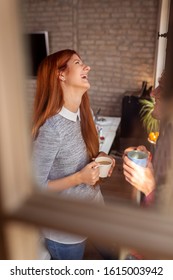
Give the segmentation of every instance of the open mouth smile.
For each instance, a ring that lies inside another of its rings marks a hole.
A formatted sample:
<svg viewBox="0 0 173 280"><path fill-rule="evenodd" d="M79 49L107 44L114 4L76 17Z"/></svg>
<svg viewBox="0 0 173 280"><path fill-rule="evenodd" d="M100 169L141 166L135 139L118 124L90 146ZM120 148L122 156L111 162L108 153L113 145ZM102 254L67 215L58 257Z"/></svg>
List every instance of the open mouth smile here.
<svg viewBox="0 0 173 280"><path fill-rule="evenodd" d="M82 74L81 77L82 79L87 80L88 80L88 75L86 74Z"/></svg>

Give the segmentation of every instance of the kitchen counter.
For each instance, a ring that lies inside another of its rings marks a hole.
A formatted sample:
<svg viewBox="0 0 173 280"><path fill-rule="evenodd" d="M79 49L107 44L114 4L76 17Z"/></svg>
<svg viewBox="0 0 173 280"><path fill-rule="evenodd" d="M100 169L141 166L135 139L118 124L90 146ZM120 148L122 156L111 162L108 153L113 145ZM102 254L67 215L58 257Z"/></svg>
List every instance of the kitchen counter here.
<svg viewBox="0 0 173 280"><path fill-rule="evenodd" d="M104 138L104 140L100 140L100 146L99 150L104 152L108 154L109 153L115 137L117 129L119 125L121 118L119 117L114 117L100 116L96 122L97 129L100 130L101 128L101 136L105 137Z"/></svg>

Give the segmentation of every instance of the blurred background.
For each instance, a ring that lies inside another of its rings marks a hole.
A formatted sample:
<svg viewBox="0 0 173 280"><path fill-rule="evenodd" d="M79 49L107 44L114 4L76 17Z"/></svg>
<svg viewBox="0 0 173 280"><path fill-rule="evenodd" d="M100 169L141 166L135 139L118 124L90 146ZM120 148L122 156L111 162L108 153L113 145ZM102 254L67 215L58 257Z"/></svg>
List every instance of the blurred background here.
<svg viewBox="0 0 173 280"><path fill-rule="evenodd" d="M65 0L37 1L27 0L21 2L22 6L21 15L23 19L23 27L26 33L30 33L44 31L48 31L49 52L52 53L62 49L68 48L75 49L81 56L86 63L90 65L91 69L90 76L91 87L90 92L91 103L94 114L100 107L102 115L117 116L121 116L121 102L125 92L128 91L140 90L143 81L147 81L148 86L153 86L161 73L165 57L165 48L166 39L160 37L158 41L158 32L163 33L167 32L169 9L169 1L148 0L144 1L128 0L130 1L110 0L106 1L102 0L90 0L86 1L80 0ZM28 84L28 101L31 107L35 88L35 79L29 79ZM159 56L162 66L157 60L159 41L162 41L162 50Z"/></svg>

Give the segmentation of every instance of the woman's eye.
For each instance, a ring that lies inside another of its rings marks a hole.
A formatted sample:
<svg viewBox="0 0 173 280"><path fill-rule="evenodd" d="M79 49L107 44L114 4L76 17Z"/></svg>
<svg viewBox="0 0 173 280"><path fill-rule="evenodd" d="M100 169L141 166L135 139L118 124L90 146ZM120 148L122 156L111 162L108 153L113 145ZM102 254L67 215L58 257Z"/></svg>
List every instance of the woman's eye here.
<svg viewBox="0 0 173 280"><path fill-rule="evenodd" d="M79 61L75 61L75 64L83 65L83 62L78 60Z"/></svg>

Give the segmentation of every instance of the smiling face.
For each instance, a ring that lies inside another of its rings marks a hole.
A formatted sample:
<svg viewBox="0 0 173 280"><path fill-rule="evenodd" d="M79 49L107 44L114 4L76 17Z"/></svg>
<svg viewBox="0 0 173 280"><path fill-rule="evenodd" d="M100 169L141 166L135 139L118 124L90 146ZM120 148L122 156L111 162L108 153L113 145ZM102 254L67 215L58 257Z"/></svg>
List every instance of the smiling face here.
<svg viewBox="0 0 173 280"><path fill-rule="evenodd" d="M73 54L67 64L67 68L63 71L61 72L59 77L61 81L62 81L66 88L73 89L81 89L81 91L86 92L90 87L90 85L88 79L88 74L90 70L90 67L84 64L82 60L75 54Z"/></svg>

